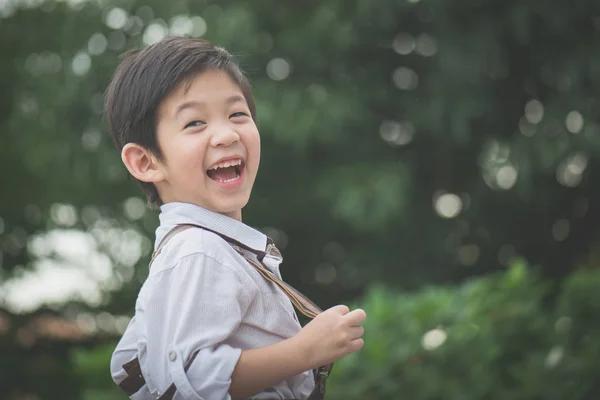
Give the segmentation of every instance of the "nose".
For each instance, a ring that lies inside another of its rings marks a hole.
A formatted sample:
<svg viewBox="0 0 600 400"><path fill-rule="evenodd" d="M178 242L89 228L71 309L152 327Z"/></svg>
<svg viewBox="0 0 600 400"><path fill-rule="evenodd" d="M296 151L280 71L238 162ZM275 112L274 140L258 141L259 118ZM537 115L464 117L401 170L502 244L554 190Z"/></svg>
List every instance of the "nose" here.
<svg viewBox="0 0 600 400"><path fill-rule="evenodd" d="M240 138L238 133L231 127L227 126L216 127L216 128L211 138L211 145L214 147L228 147L239 141Z"/></svg>

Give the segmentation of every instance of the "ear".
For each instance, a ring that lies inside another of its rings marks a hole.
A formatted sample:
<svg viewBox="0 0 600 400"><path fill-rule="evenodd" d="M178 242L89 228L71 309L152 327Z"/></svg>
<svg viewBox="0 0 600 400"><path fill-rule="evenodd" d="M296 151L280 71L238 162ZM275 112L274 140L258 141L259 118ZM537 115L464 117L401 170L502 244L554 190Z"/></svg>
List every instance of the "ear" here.
<svg viewBox="0 0 600 400"><path fill-rule="evenodd" d="M143 182L158 182L165 179L165 173L160 163L154 154L142 146L134 143L128 143L122 148L121 157L123 162L130 173L137 179Z"/></svg>

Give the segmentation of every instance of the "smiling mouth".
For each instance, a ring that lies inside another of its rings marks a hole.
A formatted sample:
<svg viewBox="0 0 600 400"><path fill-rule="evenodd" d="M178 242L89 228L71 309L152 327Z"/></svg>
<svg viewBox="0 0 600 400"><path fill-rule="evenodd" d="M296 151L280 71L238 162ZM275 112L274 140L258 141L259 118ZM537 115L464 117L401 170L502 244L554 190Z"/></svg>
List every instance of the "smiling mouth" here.
<svg viewBox="0 0 600 400"><path fill-rule="evenodd" d="M234 159L236 160L231 160L220 163L212 167L206 172L209 178L217 182L222 183L227 183L232 182L240 178L240 176L245 164L243 160L239 159Z"/></svg>

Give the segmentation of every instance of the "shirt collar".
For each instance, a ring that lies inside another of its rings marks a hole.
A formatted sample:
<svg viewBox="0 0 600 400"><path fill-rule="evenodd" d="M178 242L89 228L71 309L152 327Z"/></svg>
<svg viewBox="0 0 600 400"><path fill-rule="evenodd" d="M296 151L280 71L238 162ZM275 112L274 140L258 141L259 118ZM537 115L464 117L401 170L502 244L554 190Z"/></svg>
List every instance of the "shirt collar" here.
<svg viewBox="0 0 600 400"><path fill-rule="evenodd" d="M160 225L156 230L155 249L162 239L175 225L188 223L200 225L234 239L255 250L260 252L264 252L267 246L267 236L255 229L235 219L206 209L191 203L176 202L172 202L160 206L161 211L159 215Z"/></svg>

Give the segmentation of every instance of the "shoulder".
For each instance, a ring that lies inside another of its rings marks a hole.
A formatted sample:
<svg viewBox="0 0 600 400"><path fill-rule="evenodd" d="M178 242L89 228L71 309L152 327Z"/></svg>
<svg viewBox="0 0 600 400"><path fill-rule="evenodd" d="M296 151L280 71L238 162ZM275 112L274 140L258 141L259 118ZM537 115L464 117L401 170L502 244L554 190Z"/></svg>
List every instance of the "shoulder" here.
<svg viewBox="0 0 600 400"><path fill-rule="evenodd" d="M212 264L216 264L229 269L239 269L240 265L240 257L230 244L218 235L214 233L200 228L192 227L178 233L173 236L163 247L153 262L151 269L152 274L171 269L183 261L197 258L206 260Z"/></svg>

